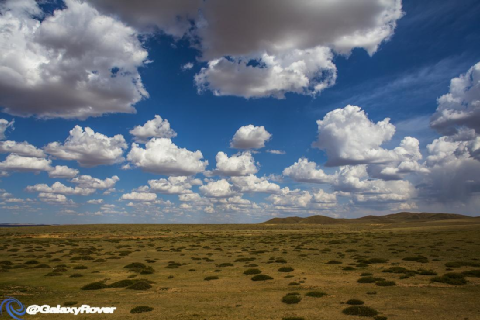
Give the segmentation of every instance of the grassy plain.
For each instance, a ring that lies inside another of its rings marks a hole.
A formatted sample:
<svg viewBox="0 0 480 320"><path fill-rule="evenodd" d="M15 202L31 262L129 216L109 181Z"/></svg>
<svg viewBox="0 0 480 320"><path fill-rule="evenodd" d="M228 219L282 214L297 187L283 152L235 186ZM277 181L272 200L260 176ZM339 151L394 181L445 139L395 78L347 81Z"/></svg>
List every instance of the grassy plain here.
<svg viewBox="0 0 480 320"><path fill-rule="evenodd" d="M374 319L375 311L377 319L480 319L480 219L463 219L457 220L387 224L283 225L96 225L0 228L0 297L9 296L17 298L25 305L65 305L116 306L114 315L25 315L24 319L167 319L172 320L279 319L330 319ZM137 314L130 311L139 305L151 308L136 308ZM369 316L349 315L361 312Z"/></svg>

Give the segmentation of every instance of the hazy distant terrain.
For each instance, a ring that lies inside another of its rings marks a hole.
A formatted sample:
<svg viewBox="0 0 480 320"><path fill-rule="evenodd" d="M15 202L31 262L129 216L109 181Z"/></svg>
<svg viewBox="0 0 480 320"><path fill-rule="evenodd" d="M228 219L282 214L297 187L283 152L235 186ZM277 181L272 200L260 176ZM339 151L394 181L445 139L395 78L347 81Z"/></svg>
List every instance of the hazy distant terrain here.
<svg viewBox="0 0 480 320"><path fill-rule="evenodd" d="M24 319L219 319L306 319L396 319L479 319L480 273L480 219L453 215L423 215L402 213L380 217L369 217L348 221L322 217L274 219L264 224L240 225L125 225L37 226L0 229L0 295L18 298L23 304L114 306L118 309L114 315L26 315ZM139 306L154 308L140 308L141 314L131 313L132 309ZM370 315L364 318L349 314L357 312Z"/></svg>

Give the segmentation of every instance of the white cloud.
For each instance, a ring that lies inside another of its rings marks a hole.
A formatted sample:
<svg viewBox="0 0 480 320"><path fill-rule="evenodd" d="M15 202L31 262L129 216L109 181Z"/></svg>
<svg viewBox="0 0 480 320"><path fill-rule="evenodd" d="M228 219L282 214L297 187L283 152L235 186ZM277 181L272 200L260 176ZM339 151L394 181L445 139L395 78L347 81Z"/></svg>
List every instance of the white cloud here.
<svg viewBox="0 0 480 320"><path fill-rule="evenodd" d="M192 69L194 65L192 62L189 62L185 64L180 68L184 71Z"/></svg>
<svg viewBox="0 0 480 320"><path fill-rule="evenodd" d="M5 138L5 133L8 127L13 127L14 121L15 120L9 121L5 119L0 119L0 140L6 139Z"/></svg>
<svg viewBox="0 0 480 320"><path fill-rule="evenodd" d="M130 192L132 193L123 194L120 199L121 200L129 200L145 202L149 202L154 201L157 199L157 195L155 193L143 192Z"/></svg>
<svg viewBox="0 0 480 320"><path fill-rule="evenodd" d="M49 177L52 178L74 178L79 172L79 170L70 168L67 166L56 165L52 170L48 172Z"/></svg>
<svg viewBox="0 0 480 320"><path fill-rule="evenodd" d="M254 158L249 151L239 154L233 155L229 157L223 152L218 152L216 156L216 167L213 173L218 175L229 176L243 176L251 174L255 174L258 170L255 164Z"/></svg>
<svg viewBox="0 0 480 320"><path fill-rule="evenodd" d="M194 79L200 93L210 89L216 96L233 95L248 98L273 97L281 99L285 98L285 94L289 92L314 95L335 84L337 76L336 65L332 62L333 54L329 48L323 47L317 47L312 49L302 50L294 50L284 54L272 55L264 54L259 57L244 57L233 59L222 58L210 61L207 68L202 68ZM253 59L262 64L262 68L247 64Z"/></svg>
<svg viewBox="0 0 480 320"><path fill-rule="evenodd" d="M203 157L202 153L198 150L194 152L188 150L184 148L180 148L173 143L170 139L162 138L153 138L146 144L145 149L134 143L131 150L126 158L131 164L144 170L152 173L176 176L184 176L193 175L200 172L203 172L209 161L202 161Z"/></svg>
<svg viewBox="0 0 480 320"><path fill-rule="evenodd" d="M274 194L270 195L267 199L279 210L291 208L316 209L320 210L325 209L330 209L337 205L337 199L335 194L329 194L322 190L318 190L317 192L311 193L307 191L295 190L291 190L288 188L283 188L281 194Z"/></svg>
<svg viewBox="0 0 480 320"><path fill-rule="evenodd" d="M240 127L234 135L232 140L229 146L236 149L257 149L265 147L265 142L269 140L272 136L269 132L265 130L264 126L247 125Z"/></svg>
<svg viewBox="0 0 480 320"><path fill-rule="evenodd" d="M322 169L318 168L316 163L308 161L308 159L304 158L300 158L297 162L283 171L283 175L289 177L295 181L302 182L317 183L321 184L324 183L328 184L334 182L336 179L336 175L329 175L325 173Z"/></svg>
<svg viewBox="0 0 480 320"><path fill-rule="evenodd" d="M143 86L138 69L143 66L147 58L147 52L139 41L135 30L112 18L100 14L86 2L75 0L65 0L66 9L56 10L53 15L45 17L34 0L25 0L20 3L10 0L0 7L0 29L9 31L0 33L0 45L3 49L0 55L0 104L5 107L4 112L20 116L36 115L40 117L84 118L110 113L136 113L133 105L148 95Z"/></svg>
<svg viewBox="0 0 480 320"><path fill-rule="evenodd" d="M389 141L393 136L395 132L395 127L389 121L389 117L376 123L371 122L360 107L347 105L345 108L334 110L326 114L323 120L317 120L318 130L318 139L313 145L320 149L325 150L328 158L326 165L331 166L368 163L385 163L396 159L395 155L392 151L384 149L380 147L385 141Z"/></svg>
<svg viewBox="0 0 480 320"><path fill-rule="evenodd" d="M134 136L136 141L140 143L147 143L148 139L153 137L160 138L172 138L177 136L177 134L174 130L170 128L170 124L167 119L162 119L159 115L155 115L155 118L146 122L143 126L137 126L129 132Z"/></svg>
<svg viewBox="0 0 480 320"><path fill-rule="evenodd" d="M212 198L227 198L236 195L236 193L233 189L233 187L227 180L223 179L220 180L207 183L209 184L204 185L199 188L201 194L202 194L207 197Z"/></svg>
<svg viewBox="0 0 480 320"><path fill-rule="evenodd" d="M51 169L50 165L52 161L43 158L31 157L25 157L14 154L10 154L3 162L0 162L0 170L10 171L29 172L50 171Z"/></svg>
<svg viewBox="0 0 480 320"><path fill-rule="evenodd" d="M102 199L90 199L92 200L88 200L87 203L90 204L102 204L104 200Z"/></svg>
<svg viewBox="0 0 480 320"><path fill-rule="evenodd" d="M480 134L480 62L473 66L464 74L456 78L451 79L449 92L438 99L438 107L431 119L431 127L446 135L451 135L457 133L459 127L465 126L469 128L475 129L476 133Z"/></svg>
<svg viewBox="0 0 480 320"><path fill-rule="evenodd" d="M120 134L110 137L94 131L90 127L85 127L85 132L81 126L75 126L70 132L70 134L63 144L56 142L49 143L44 149L47 153L64 160L74 160L84 167L92 167L100 165L106 165L121 162L125 159L122 156L124 151L127 147L124 137Z"/></svg>
<svg viewBox="0 0 480 320"><path fill-rule="evenodd" d="M194 31L199 38L204 60L210 60L208 67L202 69L196 77L196 82L200 89L208 89L219 95L235 95L249 97L272 96L282 98L286 92L294 92L304 94L316 94L335 82L336 68L333 62L333 52L347 54L355 47L364 48L371 56L382 42L392 37L396 22L402 15L400 0L350 2L346 0L338 1L297 1L280 5L274 0L260 1L253 1L226 2L206 1L201 9L203 20L197 22L198 30ZM228 31L235 30L235 37ZM247 65L251 61L255 62Z"/></svg>
<svg viewBox="0 0 480 320"><path fill-rule="evenodd" d="M287 153L283 150L266 150L267 154L268 153L279 155L283 155Z"/></svg>
<svg viewBox="0 0 480 320"><path fill-rule="evenodd" d="M42 158L45 157L45 153L41 150L32 145L25 141L20 143L15 141L7 140L5 141L0 141L0 153L13 153L22 156Z"/></svg>
<svg viewBox="0 0 480 320"><path fill-rule="evenodd" d="M182 176L176 177L170 177L167 179L149 180L148 183L150 186L151 191L166 194L177 194L179 195L192 193L191 186L198 185L202 185L202 181L199 179L194 179L190 177Z"/></svg>
<svg viewBox="0 0 480 320"><path fill-rule="evenodd" d="M27 186L25 190L29 192L51 193L69 195L79 195L86 196L94 193L96 189L88 188L84 188L76 187L74 188L66 186L59 182L55 182L51 187L46 184L39 184L31 186Z"/></svg>
<svg viewBox="0 0 480 320"><path fill-rule="evenodd" d="M276 193L280 191L280 186L274 183L269 182L267 178L265 177L260 178L252 174L247 176L241 177L233 177L230 179L236 189L237 189L242 193Z"/></svg>
<svg viewBox="0 0 480 320"><path fill-rule="evenodd" d="M66 196L61 194L43 193L39 193L38 198L43 202L55 204L73 204L73 201L66 198Z"/></svg>
<svg viewBox="0 0 480 320"><path fill-rule="evenodd" d="M115 175L110 178L106 178L102 180L98 178L93 178L92 176L88 175L82 175L73 179L70 181L76 184L80 187L82 188L101 189L109 189L114 187L116 183L120 180L118 176Z"/></svg>

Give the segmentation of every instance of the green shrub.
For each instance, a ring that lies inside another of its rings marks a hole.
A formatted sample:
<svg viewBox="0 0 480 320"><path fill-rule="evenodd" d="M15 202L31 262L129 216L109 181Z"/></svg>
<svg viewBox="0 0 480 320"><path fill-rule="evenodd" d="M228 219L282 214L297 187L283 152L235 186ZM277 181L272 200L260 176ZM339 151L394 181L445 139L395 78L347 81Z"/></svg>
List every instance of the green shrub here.
<svg viewBox="0 0 480 320"><path fill-rule="evenodd" d="M478 263L471 262L465 261L456 261L454 262L449 262L445 264L446 267L451 268L458 268L467 266L472 267L480 267L480 264Z"/></svg>
<svg viewBox="0 0 480 320"><path fill-rule="evenodd" d="M77 274L74 274L70 275L70 278L79 278L84 276L81 274L75 273Z"/></svg>
<svg viewBox="0 0 480 320"><path fill-rule="evenodd" d="M350 306L343 310L343 313L347 315L362 316L369 317L373 317L378 315L378 311L370 307L364 306Z"/></svg>
<svg viewBox="0 0 480 320"><path fill-rule="evenodd" d="M412 261L422 263L428 263L429 261L427 257L421 256L414 256L410 257L406 257L401 260L406 261Z"/></svg>
<svg viewBox="0 0 480 320"><path fill-rule="evenodd" d="M480 279L480 270L470 270L466 271L463 271L462 274L463 275L466 277L479 277Z"/></svg>
<svg viewBox="0 0 480 320"><path fill-rule="evenodd" d="M327 264L342 264L342 262L340 261L335 260L331 260L326 263Z"/></svg>
<svg viewBox="0 0 480 320"><path fill-rule="evenodd" d="M130 310L130 313L135 314L135 313L139 313L150 312L154 310L154 308L153 307L145 306L137 306Z"/></svg>
<svg viewBox="0 0 480 320"><path fill-rule="evenodd" d="M46 264L39 264L34 267L36 268L50 268L50 266Z"/></svg>
<svg viewBox="0 0 480 320"><path fill-rule="evenodd" d="M282 298L282 302L288 304L295 304L299 303L302 299L300 295L298 294L287 294Z"/></svg>
<svg viewBox="0 0 480 320"><path fill-rule="evenodd" d="M365 276L367 277L362 277L357 280L358 283L373 283L378 281L382 281L386 279L382 278L378 278L370 276Z"/></svg>
<svg viewBox="0 0 480 320"><path fill-rule="evenodd" d="M89 284L88 284L82 287L81 290L98 290L102 289L107 288L107 285L103 282L94 282Z"/></svg>
<svg viewBox="0 0 480 320"><path fill-rule="evenodd" d="M254 276L250 279L253 281L260 281L273 280L273 278L267 275L261 274L259 274Z"/></svg>
<svg viewBox="0 0 480 320"><path fill-rule="evenodd" d="M147 267L145 264L137 262L129 264L125 266L124 267L124 268L131 269L143 269Z"/></svg>
<svg viewBox="0 0 480 320"><path fill-rule="evenodd" d="M203 279L206 281L208 281L220 279L219 278L218 276L208 276Z"/></svg>
<svg viewBox="0 0 480 320"><path fill-rule="evenodd" d="M294 268L290 267L282 267L277 270L280 272L290 272L294 271Z"/></svg>
<svg viewBox="0 0 480 320"><path fill-rule="evenodd" d="M352 271L356 270L356 268L348 266L346 267L345 267L341 270L348 271Z"/></svg>
<svg viewBox="0 0 480 320"><path fill-rule="evenodd" d="M139 281L125 288L135 290L147 290L153 287L147 282L143 281Z"/></svg>
<svg viewBox="0 0 480 320"><path fill-rule="evenodd" d="M78 269L76 270L84 269L88 269L88 267L83 265L78 265L80 266L76 266L72 269Z"/></svg>
<svg viewBox="0 0 480 320"><path fill-rule="evenodd" d="M324 296L327 295L325 292L317 291L310 291L312 292L308 292L307 291L306 296L310 297L319 298Z"/></svg>
<svg viewBox="0 0 480 320"><path fill-rule="evenodd" d="M420 275L437 275L437 272L436 272L432 270L420 269L416 272Z"/></svg>
<svg viewBox="0 0 480 320"><path fill-rule="evenodd" d="M39 262L35 260L30 260L28 261L27 261L23 264L30 265L39 264Z"/></svg>
<svg viewBox="0 0 480 320"><path fill-rule="evenodd" d="M224 263L216 265L216 267L230 267L235 266L231 263Z"/></svg>
<svg viewBox="0 0 480 320"><path fill-rule="evenodd" d="M107 286L110 288L124 288L132 285L136 282L132 280L124 279L126 280L121 280L113 283Z"/></svg>
<svg viewBox="0 0 480 320"><path fill-rule="evenodd" d="M437 282L444 283L452 285L465 285L467 282L463 274L457 273L452 273L447 273L442 276L435 277L431 279L431 282Z"/></svg>
<svg viewBox="0 0 480 320"><path fill-rule="evenodd" d="M262 271L260 269L252 268L253 269L248 269L244 271L244 274L247 275L256 275L261 273Z"/></svg>
<svg viewBox="0 0 480 320"><path fill-rule="evenodd" d="M362 305L365 303L362 300L358 299L349 299L346 303L346 304L353 305Z"/></svg>

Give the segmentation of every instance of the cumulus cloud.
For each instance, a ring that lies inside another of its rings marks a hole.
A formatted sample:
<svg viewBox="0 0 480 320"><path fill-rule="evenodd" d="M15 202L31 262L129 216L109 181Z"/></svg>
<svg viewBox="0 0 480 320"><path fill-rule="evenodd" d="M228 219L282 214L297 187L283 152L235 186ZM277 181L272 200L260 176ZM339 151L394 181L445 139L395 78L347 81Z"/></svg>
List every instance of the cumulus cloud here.
<svg viewBox="0 0 480 320"><path fill-rule="evenodd" d="M330 194L322 190L317 190L319 191L311 193L308 191L295 190L291 190L288 188L283 188L281 194L273 194L266 198L278 209L298 208L309 209L328 209L334 207L337 203L337 199L335 194Z"/></svg>
<svg viewBox="0 0 480 320"><path fill-rule="evenodd" d="M289 177L295 181L302 182L317 183L321 184L324 183L326 184L334 182L336 179L336 175L330 175L326 174L323 170L319 168L315 162L312 162L305 158L300 158L297 162L283 171L283 175Z"/></svg>
<svg viewBox="0 0 480 320"><path fill-rule="evenodd" d="M389 141L393 136L395 132L395 126L390 123L388 118L376 123L370 121L365 113L360 107L349 105L342 109L336 109L326 114L323 120L317 120L318 130L318 140L312 145L325 151L328 157L327 166L335 166L352 164L373 163L385 163L396 159L395 155L392 151L384 149L380 147L385 141Z"/></svg>
<svg viewBox="0 0 480 320"><path fill-rule="evenodd" d="M96 189L88 188L84 188L76 187L74 188L66 186L59 182L55 182L51 187L46 184L39 184L31 186L27 186L25 190L29 192L51 193L69 195L79 195L86 196L94 193Z"/></svg>
<svg viewBox="0 0 480 320"><path fill-rule="evenodd" d="M43 193L39 193L38 198L43 202L55 204L71 204L75 203L73 201L68 199L65 195L61 194Z"/></svg>
<svg viewBox="0 0 480 320"><path fill-rule="evenodd" d="M259 149L264 147L266 141L270 140L272 135L262 126L247 125L240 127L234 135L230 144L230 147L237 149Z"/></svg>
<svg viewBox="0 0 480 320"><path fill-rule="evenodd" d="M0 119L0 140L6 139L5 138L5 134L6 130L10 127L13 127L14 121L15 120L9 121L5 119Z"/></svg>
<svg viewBox="0 0 480 320"><path fill-rule="evenodd" d="M70 134L63 144L56 142L49 143L44 149L47 153L64 160L74 160L84 167L92 167L100 165L106 165L121 162L125 159L122 156L127 145L123 136L119 134L112 137L108 137L100 133L94 131L88 127L83 128L79 126L75 126L70 132Z"/></svg>
<svg viewBox="0 0 480 320"><path fill-rule="evenodd" d="M334 83L336 78L336 68L333 62L333 53L348 54L352 48L364 48L371 56L381 43L392 36L396 22L402 15L401 0L376 1L372 0L359 2L343 1L298 1L280 6L273 0L263 1L252 0L228 3L216 1L205 1L201 9L204 23L199 23L195 35L199 38L204 60L209 60L208 66L202 69L195 79L197 84L201 90L210 90L218 95L234 95L246 97L260 97L271 96L282 98L286 92L294 92L304 94L315 94ZM234 38L229 30L235 30Z"/></svg>
<svg viewBox="0 0 480 320"><path fill-rule="evenodd" d="M154 193L144 192L130 192L132 193L123 194L120 199L121 200L128 200L146 202L151 202L156 200L158 196Z"/></svg>
<svg viewBox="0 0 480 320"><path fill-rule="evenodd" d="M129 132L134 136L136 141L140 143L146 143L149 139L153 137L160 138L172 138L177 136L177 134L174 130L170 128L170 124L167 119L162 119L159 115L155 115L155 118L146 122L143 126L137 126Z"/></svg>
<svg viewBox="0 0 480 320"><path fill-rule="evenodd" d="M452 135L457 133L459 127L467 127L475 130L477 134L480 133L480 62L473 66L464 74L456 78L451 79L449 92L438 99L438 107L431 119L431 127L446 135Z"/></svg>
<svg viewBox="0 0 480 320"><path fill-rule="evenodd" d="M102 204L104 200L102 199L90 199L92 200L88 200L87 203L90 204Z"/></svg>
<svg viewBox="0 0 480 320"><path fill-rule="evenodd" d="M143 66L147 58L147 51L143 48L136 31L115 19L101 14L86 2L75 0L65 0L66 9L56 10L52 16L44 16L35 0L26 0L19 3L13 0L8 0L1 6L0 29L9 31L0 34L0 44L3 49L0 55L0 105L5 107L4 112L20 116L36 115L40 117L84 118L110 113L136 113L133 105L148 95L143 86L138 68Z"/></svg>
<svg viewBox="0 0 480 320"><path fill-rule="evenodd" d="M167 179L149 180L148 182L151 191L166 194L175 194L179 195L192 193L192 186L197 185L202 185L202 181L199 179L195 179L190 177L182 176L176 177L170 177Z"/></svg>
<svg viewBox="0 0 480 320"><path fill-rule="evenodd" d="M42 158L45 157L45 153L41 150L32 145L27 142L19 142L8 140L4 141L0 141L0 153L14 153L21 156Z"/></svg>
<svg viewBox="0 0 480 320"><path fill-rule="evenodd" d="M50 171L51 169L51 160L46 159L42 158L32 157L26 157L20 156L16 154L9 154L3 162L0 162L0 170L11 171L27 172L31 172Z"/></svg>
<svg viewBox="0 0 480 320"><path fill-rule="evenodd" d="M131 164L148 172L159 174L175 176L186 176L193 175L200 172L203 172L208 164L208 161L202 161L203 157L202 153L198 150L194 152L188 150L184 148L180 148L173 143L170 139L162 138L153 138L146 144L145 149L134 143L131 150L126 158Z"/></svg>
<svg viewBox="0 0 480 320"><path fill-rule="evenodd" d="M233 184L235 189L242 193L276 193L280 191L280 186L274 183L269 182L265 176L260 178L252 174L251 175L240 177L233 177L230 179Z"/></svg>
<svg viewBox="0 0 480 320"><path fill-rule="evenodd" d="M251 174L255 174L258 170L255 164L254 159L250 152L244 152L240 154L233 155L229 157L223 152L219 152L216 156L216 167L213 173L218 175L229 176L243 176Z"/></svg>
<svg viewBox="0 0 480 320"><path fill-rule="evenodd" d="M71 182L76 184L80 187L82 188L101 189L109 189L114 187L116 183L120 180L118 176L115 175L110 178L105 178L107 179L102 180L98 178L95 178L89 175L82 175L80 176L72 179Z"/></svg>
<svg viewBox="0 0 480 320"><path fill-rule="evenodd" d="M227 180L223 179L219 180L210 182L205 185L200 186L199 190L201 194L207 197L212 198L227 198L236 195L236 193L233 188L233 187Z"/></svg>
<svg viewBox="0 0 480 320"><path fill-rule="evenodd" d="M52 178L74 178L79 172L79 170L71 168L67 166L56 165L53 169L48 172L49 177Z"/></svg>
<svg viewBox="0 0 480 320"><path fill-rule="evenodd" d="M242 57L233 59L221 58L210 61L206 68L202 68L195 78L195 83L200 93L209 90L218 96L230 95L248 98L273 97L281 99L285 98L285 94L289 92L314 95L335 84L337 76L336 65L332 62L333 54L329 48L323 47L318 47L313 49L301 50L294 50L285 54L273 55L264 54L260 57ZM262 67L250 65L252 59L257 61Z"/></svg>

